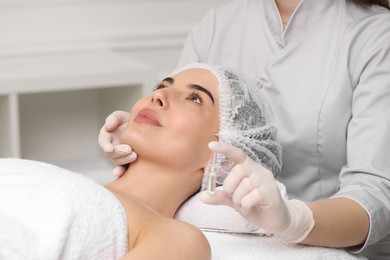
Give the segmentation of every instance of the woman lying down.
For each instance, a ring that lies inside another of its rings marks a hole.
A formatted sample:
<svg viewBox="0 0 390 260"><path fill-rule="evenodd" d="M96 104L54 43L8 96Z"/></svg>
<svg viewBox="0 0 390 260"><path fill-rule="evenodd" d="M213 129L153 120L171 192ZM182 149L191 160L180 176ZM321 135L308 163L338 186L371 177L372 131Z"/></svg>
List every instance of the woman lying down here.
<svg viewBox="0 0 390 260"><path fill-rule="evenodd" d="M264 170L276 174L280 171L280 147L275 141L276 129L266 123L263 111L249 95L244 81L225 69L201 64L192 64L178 70L158 84L151 96L140 99L132 108L130 120L121 141L130 145L139 155L125 174L104 187L83 176L43 163L17 159L0 159L0 259L181 259L211 259L211 249L203 233L193 226L173 218L180 205L203 187L212 168L217 170L217 186L221 184L234 163L229 157L230 146L221 145L228 150L219 154L212 160L212 149L218 150L218 141L240 148L256 162L260 162L265 166Z"/></svg>

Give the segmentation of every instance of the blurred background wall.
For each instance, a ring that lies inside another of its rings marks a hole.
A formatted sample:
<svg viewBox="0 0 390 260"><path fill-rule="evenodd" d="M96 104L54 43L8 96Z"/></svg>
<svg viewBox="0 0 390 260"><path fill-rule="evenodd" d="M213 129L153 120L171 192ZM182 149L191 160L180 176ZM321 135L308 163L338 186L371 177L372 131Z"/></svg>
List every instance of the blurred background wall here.
<svg viewBox="0 0 390 260"><path fill-rule="evenodd" d="M227 2L227 0L0 0L0 157L17 157L45 161L85 174L103 183L110 180L110 170L112 166L104 157L97 144L97 135L105 117L111 112L118 109L129 110L136 99L150 92L152 85L165 74L175 68L186 36L190 29L212 8Z"/></svg>
<svg viewBox="0 0 390 260"><path fill-rule="evenodd" d="M176 63L180 49L189 30L195 24L212 8L228 1L226 0L0 0L0 56L42 54L75 51L87 51L110 50L125 52L146 58L159 67L172 68Z"/></svg>

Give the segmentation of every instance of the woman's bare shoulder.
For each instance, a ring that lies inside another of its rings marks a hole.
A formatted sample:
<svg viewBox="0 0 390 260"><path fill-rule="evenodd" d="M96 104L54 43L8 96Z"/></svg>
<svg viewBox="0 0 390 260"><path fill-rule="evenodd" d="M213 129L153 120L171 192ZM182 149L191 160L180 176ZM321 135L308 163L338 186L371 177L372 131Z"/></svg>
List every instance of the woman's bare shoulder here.
<svg viewBox="0 0 390 260"><path fill-rule="evenodd" d="M211 251L210 246L204 234L197 228L187 223L182 222L177 220L171 219L171 223L167 225L170 231L169 235L171 239L176 241L177 245L180 245L183 252L187 259L211 259ZM192 256L187 253L191 252ZM185 249L187 252L186 254Z"/></svg>
<svg viewBox="0 0 390 260"><path fill-rule="evenodd" d="M135 260L142 259L157 259L162 260L166 259L173 260L177 259L180 260L184 259L191 260L211 259L211 250L208 241L202 232L192 225L170 218L162 216L145 205L136 199L128 196L116 191L112 191L124 208L127 216L128 228L128 244L129 252L121 259L131 259Z"/></svg>
<svg viewBox="0 0 390 260"><path fill-rule="evenodd" d="M211 259L211 251L209 243L203 233L195 227L189 224L173 219L160 216L149 223L147 227L144 227L142 232L138 238L137 244L133 248L123 259L158 259L162 260L167 259L171 260L180 259L192 260Z"/></svg>

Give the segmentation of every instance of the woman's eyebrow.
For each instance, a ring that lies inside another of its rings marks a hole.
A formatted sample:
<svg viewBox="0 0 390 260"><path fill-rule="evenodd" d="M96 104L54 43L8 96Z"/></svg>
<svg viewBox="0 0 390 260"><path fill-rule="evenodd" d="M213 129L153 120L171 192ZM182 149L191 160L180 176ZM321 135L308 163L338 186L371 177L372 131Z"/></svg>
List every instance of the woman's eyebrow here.
<svg viewBox="0 0 390 260"><path fill-rule="evenodd" d="M175 83L174 82L174 79L170 77L168 77L164 79L160 82L164 82L165 81L171 84Z"/></svg>
<svg viewBox="0 0 390 260"><path fill-rule="evenodd" d="M195 84L190 84L186 86L191 89L195 89L203 92L209 96L213 104L214 104L214 98L210 91L203 87L199 85ZM174 79L170 77L168 77L164 79L161 81L163 82L165 81L171 84L174 84Z"/></svg>
<svg viewBox="0 0 390 260"><path fill-rule="evenodd" d="M209 96L213 104L214 104L214 98L210 91L203 87L199 85L195 84L190 84L186 86L189 88L194 89L195 89L203 92Z"/></svg>

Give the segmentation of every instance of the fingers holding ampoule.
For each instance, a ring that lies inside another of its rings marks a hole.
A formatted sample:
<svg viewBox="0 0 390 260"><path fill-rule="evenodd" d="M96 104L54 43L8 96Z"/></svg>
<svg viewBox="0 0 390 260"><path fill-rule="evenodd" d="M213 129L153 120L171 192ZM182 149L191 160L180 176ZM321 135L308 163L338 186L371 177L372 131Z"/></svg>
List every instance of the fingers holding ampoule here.
<svg viewBox="0 0 390 260"><path fill-rule="evenodd" d="M236 190L240 185L243 179L247 178L249 176L248 172L244 169L243 165L239 164L234 166L226 178L223 184L223 187L225 191L228 195L233 196L233 195Z"/></svg>
<svg viewBox="0 0 390 260"><path fill-rule="evenodd" d="M209 196L203 195L202 201L211 204L222 204L230 206L237 210L241 214L255 223L263 224L263 220L273 219L278 211L272 212L273 205L278 205L281 198L279 189L276 181L273 176L272 172L255 162L240 149L227 144L214 142L209 144L210 149L214 152L222 154L235 163L235 165L230 172L224 181L222 190L217 192L214 196Z"/></svg>
<svg viewBox="0 0 390 260"><path fill-rule="evenodd" d="M263 169L261 168L257 169L257 171L253 169L253 164L249 168L247 164L251 164L249 160L243 163L245 164L236 165L225 180L224 185L223 184L224 189L231 197L236 209L243 214L247 214L252 207L260 203L262 198L267 197L263 193L265 192L262 186L263 185L262 174Z"/></svg>
<svg viewBox="0 0 390 260"><path fill-rule="evenodd" d="M218 190L212 197L205 192L201 195L201 200L205 203L216 205L221 204L227 205L237 210L246 219L267 231L276 235L288 241L291 241L296 243L302 241L314 226L314 219L310 209L303 201L284 199L281 195L279 186L272 172L253 160L241 150L230 145L219 143L210 143L209 147L214 152L222 154L235 163L235 165L225 179L222 190Z"/></svg>
<svg viewBox="0 0 390 260"><path fill-rule="evenodd" d="M247 158L248 156L240 149L224 143L215 141L209 143L208 146L209 147L211 151L222 154L229 158L230 159L236 164L240 164L244 162Z"/></svg>

